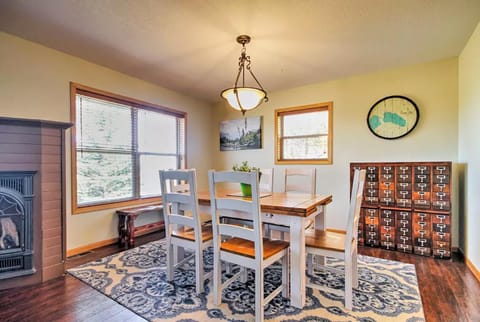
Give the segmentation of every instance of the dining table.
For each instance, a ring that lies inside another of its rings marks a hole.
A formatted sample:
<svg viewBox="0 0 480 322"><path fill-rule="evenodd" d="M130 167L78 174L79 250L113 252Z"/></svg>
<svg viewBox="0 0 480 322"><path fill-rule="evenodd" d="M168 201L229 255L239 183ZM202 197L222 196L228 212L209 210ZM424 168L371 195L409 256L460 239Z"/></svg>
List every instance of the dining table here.
<svg viewBox="0 0 480 322"><path fill-rule="evenodd" d="M289 227L290 245L290 304L295 307L301 309L305 305L306 295L306 283L305 279L306 267L305 230L307 223L313 220L315 229L325 230L326 224L326 206L332 202L332 195L325 194L313 194L294 192L274 192L272 193L265 193L260 195L260 206L262 214L262 222L285 226ZM200 212L210 212L210 193L207 191L199 191L197 195L199 203ZM217 191L217 197L234 198L250 198L248 197L243 197L236 191L224 190L226 191ZM230 216L241 219L241 213L235 213Z"/></svg>

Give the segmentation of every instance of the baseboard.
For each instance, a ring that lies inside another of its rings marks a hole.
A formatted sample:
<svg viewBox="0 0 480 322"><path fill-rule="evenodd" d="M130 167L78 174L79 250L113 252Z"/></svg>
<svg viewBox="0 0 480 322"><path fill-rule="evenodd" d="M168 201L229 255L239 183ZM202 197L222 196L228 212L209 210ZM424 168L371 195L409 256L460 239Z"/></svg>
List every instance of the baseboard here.
<svg viewBox="0 0 480 322"><path fill-rule="evenodd" d="M67 257L69 257L88 252L98 248L115 244L119 242L119 238L117 237L97 242L79 247L73 249L67 250ZM141 226L135 228L135 237L140 236L164 229L164 224L152 223Z"/></svg>
<svg viewBox="0 0 480 322"><path fill-rule="evenodd" d="M480 272L470 260L465 255L464 250L459 247L458 246L458 251L462 256L466 264L466 265L477 280L480 282Z"/></svg>
<svg viewBox="0 0 480 322"><path fill-rule="evenodd" d="M69 257L84 253L101 247L111 245L117 243L118 243L118 238L111 238L113 239L104 240L72 249L67 250L67 257Z"/></svg>
<svg viewBox="0 0 480 322"><path fill-rule="evenodd" d="M337 229L327 228L326 231L337 233L344 234L346 234L346 231L344 230Z"/></svg>
<svg viewBox="0 0 480 322"><path fill-rule="evenodd" d="M480 272L470 260L466 257L465 258L465 262L467 266L478 281L480 282Z"/></svg>

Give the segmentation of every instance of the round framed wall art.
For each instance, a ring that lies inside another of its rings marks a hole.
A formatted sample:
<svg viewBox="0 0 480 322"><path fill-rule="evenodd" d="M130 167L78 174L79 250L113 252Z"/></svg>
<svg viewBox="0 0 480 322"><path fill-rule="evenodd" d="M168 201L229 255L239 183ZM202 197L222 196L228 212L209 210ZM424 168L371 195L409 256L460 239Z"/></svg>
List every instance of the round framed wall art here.
<svg viewBox="0 0 480 322"><path fill-rule="evenodd" d="M367 118L367 125L371 132L378 137L385 139L396 139L407 135L414 129L418 122L419 118L419 111L417 106L413 100L404 96L395 95L391 96L385 97L375 103L370 109Z"/></svg>

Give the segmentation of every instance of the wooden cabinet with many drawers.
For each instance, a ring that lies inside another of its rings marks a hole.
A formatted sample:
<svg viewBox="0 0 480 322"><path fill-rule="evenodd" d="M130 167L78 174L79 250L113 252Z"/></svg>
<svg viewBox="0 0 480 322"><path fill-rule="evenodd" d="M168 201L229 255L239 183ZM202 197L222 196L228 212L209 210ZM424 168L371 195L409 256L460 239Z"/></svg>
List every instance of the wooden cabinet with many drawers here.
<svg viewBox="0 0 480 322"><path fill-rule="evenodd" d="M351 183L354 169L366 169L366 181L364 187L360 221L358 229L359 233L359 244L427 256L434 256L438 258L451 258L451 162L381 162L366 163L350 163Z"/></svg>

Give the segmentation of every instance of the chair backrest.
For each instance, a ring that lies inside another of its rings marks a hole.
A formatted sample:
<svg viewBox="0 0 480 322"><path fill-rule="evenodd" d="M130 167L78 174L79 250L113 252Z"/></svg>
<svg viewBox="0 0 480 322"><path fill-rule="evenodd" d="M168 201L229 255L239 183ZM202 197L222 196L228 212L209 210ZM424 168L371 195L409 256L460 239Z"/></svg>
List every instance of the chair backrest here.
<svg viewBox="0 0 480 322"><path fill-rule="evenodd" d="M285 181L285 192L302 192L306 193L315 194L316 192L316 168L286 168L284 177Z"/></svg>
<svg viewBox="0 0 480 322"><path fill-rule="evenodd" d="M195 169L189 169L187 170L160 170L159 172L162 195L162 200L164 212L164 216L166 235L170 236L172 230L179 226L186 226L195 229L195 240L201 240L201 223L199 213L198 202L196 190L196 173ZM188 216L184 215L186 211L190 214Z"/></svg>
<svg viewBox="0 0 480 322"><path fill-rule="evenodd" d="M358 243L358 224L359 220L363 193L363 189L365 181L366 171L365 169L361 170L357 169L354 171L354 175L351 193L350 203L349 210L347 227L346 231L347 231L345 242L345 249L347 253L350 253L352 249L356 247Z"/></svg>
<svg viewBox="0 0 480 322"><path fill-rule="evenodd" d="M214 244L220 244L222 235L226 236L237 237L255 242L255 254L263 254L262 231L262 227L259 197L259 193L258 172L220 171L209 170L208 174L209 180L210 195L212 218L212 227L214 239ZM217 196L216 185L225 183L242 183L251 185L252 196L248 198L236 198L225 196ZM219 218L223 216L231 217L235 217L241 212L242 219L251 220L253 225L251 226L236 225L222 222Z"/></svg>
<svg viewBox="0 0 480 322"><path fill-rule="evenodd" d="M272 193L273 191L273 181L274 169L272 168L265 168L260 170L261 174L260 177L259 188L260 192L265 193Z"/></svg>

